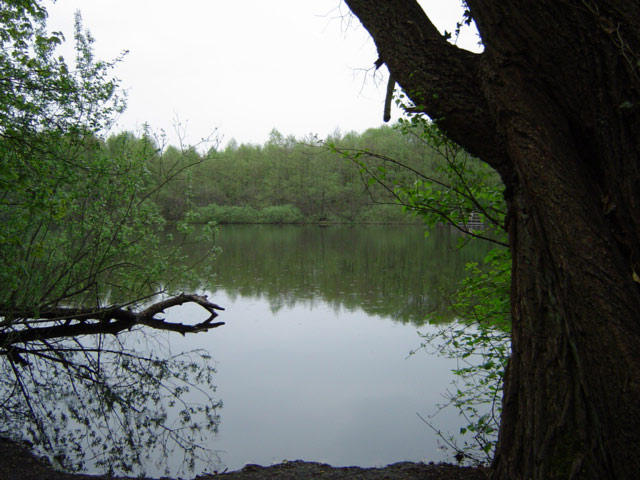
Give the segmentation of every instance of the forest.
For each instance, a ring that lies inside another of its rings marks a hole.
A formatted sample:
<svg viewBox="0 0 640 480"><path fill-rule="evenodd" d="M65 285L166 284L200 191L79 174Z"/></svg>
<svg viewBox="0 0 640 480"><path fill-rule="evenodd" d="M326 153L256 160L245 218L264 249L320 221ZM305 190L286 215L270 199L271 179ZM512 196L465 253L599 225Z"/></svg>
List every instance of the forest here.
<svg viewBox="0 0 640 480"><path fill-rule="evenodd" d="M126 156L139 152L147 159L146 164L151 174L150 183L155 186L167 182L152 197L166 220L174 222L183 219L190 211L192 221L226 223L418 223L420 220L405 213L392 194L376 182L369 182L371 176L366 174L357 160L339 154L327 146L332 144L342 150L375 152L396 159L425 175L442 176L438 152L416 134L408 134L395 127L383 126L363 132L335 133L327 139L286 137L274 128L264 145L239 144L233 139L220 151L210 147L205 153L194 148L163 147L161 142L146 132L139 135L128 132L109 137L104 146L111 157ZM387 173L389 183L412 185L419 177L409 169L397 166Z"/></svg>

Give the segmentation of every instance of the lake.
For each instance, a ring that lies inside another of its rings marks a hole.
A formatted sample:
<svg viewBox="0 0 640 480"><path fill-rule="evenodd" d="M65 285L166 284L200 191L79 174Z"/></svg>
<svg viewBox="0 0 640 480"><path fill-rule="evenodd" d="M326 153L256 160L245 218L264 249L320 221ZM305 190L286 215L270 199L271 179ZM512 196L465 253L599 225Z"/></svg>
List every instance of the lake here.
<svg viewBox="0 0 640 480"><path fill-rule="evenodd" d="M434 415L454 377L451 372L457 361L421 352L408 356L421 342L418 332L434 332L439 326L423 322L427 316L435 313L440 321L453 321L446 312L447 294L463 276L466 262L482 260L489 246L472 242L461 250L455 248L461 236L447 228L436 229L427 236L420 227L388 226L346 227L290 226L222 226L216 241L222 250L215 262L216 279L206 288L211 299L226 308L219 318L227 324L208 333L186 336L170 335L171 350L205 348L216 361L215 397L222 400L219 431L209 445L219 453L218 470L236 470L248 463L268 464L295 459L326 462L336 466L378 466L400 461L450 461L454 452L441 450L437 435L417 417ZM451 407L438 413L430 421L445 434L456 434L465 423ZM204 316L195 306L187 306L167 313L172 320L193 321L193 316Z"/></svg>

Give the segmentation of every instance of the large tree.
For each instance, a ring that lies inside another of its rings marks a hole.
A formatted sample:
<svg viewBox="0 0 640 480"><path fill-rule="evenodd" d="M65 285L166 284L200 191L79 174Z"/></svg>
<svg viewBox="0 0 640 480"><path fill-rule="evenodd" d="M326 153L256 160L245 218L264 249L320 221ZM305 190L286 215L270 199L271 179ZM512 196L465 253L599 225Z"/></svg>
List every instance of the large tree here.
<svg viewBox="0 0 640 480"><path fill-rule="evenodd" d="M467 1L467 16L476 22L485 50L476 55L448 43L416 0L345 0L375 40L379 55L418 110L429 115L452 139L496 169L503 179L508 210L506 223L512 255L512 357L506 374L501 429L494 465L496 479L637 478L640 467L640 201L640 2L615 0Z"/></svg>

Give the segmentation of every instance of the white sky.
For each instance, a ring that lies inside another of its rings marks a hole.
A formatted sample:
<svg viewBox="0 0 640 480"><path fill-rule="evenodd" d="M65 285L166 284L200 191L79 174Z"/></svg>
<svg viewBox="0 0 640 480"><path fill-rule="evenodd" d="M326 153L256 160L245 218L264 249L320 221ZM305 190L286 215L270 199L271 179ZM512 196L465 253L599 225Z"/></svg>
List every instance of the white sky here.
<svg viewBox="0 0 640 480"><path fill-rule="evenodd" d="M111 60L124 50L130 51L115 72L128 94L128 108L118 121L117 129L138 131L146 121L154 131L165 130L172 145L178 142L174 126L177 117L186 131L186 142L194 144L217 128L224 144L233 137L240 143L264 143L272 129L300 138L310 133L324 137L339 128L343 132L360 131L381 125L387 72L382 68L374 80L372 66L377 57L374 44L356 18L347 19L348 9L340 0L105 0L59 0L54 4L47 0L49 29L62 31L71 45L73 41L73 17L76 10L82 11L84 25L96 39L95 47L97 59ZM422 0L422 4L440 30L452 31L462 16L459 0ZM473 47L476 39L471 31L458 44Z"/></svg>

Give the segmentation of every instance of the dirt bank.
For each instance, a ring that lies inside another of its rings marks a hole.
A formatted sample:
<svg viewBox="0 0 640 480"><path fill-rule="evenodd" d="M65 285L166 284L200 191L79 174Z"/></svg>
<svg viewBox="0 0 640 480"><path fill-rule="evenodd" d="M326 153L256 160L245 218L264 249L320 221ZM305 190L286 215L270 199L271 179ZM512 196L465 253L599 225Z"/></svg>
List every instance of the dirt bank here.
<svg viewBox="0 0 640 480"><path fill-rule="evenodd" d="M238 471L219 474L200 475L194 480L273 480L277 479L288 480L312 479L317 480L488 480L489 471L482 468L461 467L447 464L398 463L381 468L334 467L324 464L300 461L293 461L267 467L255 465L248 465ZM26 446L0 437L0 480L93 480L106 479L107 477L60 473L53 470L42 460L35 457Z"/></svg>

